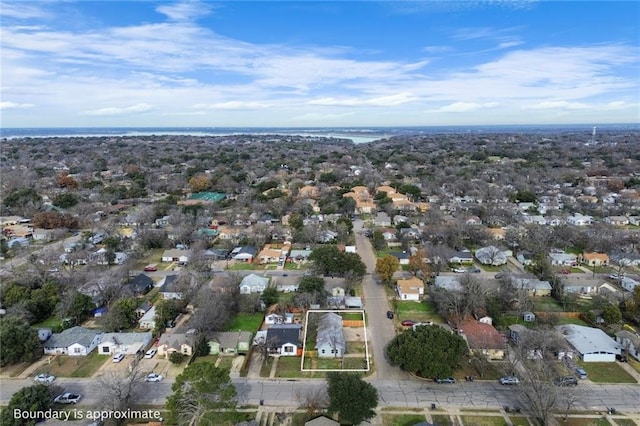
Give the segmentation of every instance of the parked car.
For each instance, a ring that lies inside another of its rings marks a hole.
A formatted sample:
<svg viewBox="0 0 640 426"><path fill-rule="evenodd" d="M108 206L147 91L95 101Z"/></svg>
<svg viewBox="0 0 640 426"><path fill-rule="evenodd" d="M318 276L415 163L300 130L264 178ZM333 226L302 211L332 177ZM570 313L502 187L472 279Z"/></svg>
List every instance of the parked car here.
<svg viewBox="0 0 640 426"><path fill-rule="evenodd" d="M117 363L118 363L124 359L125 358L125 354L123 353L117 353L119 354L115 354L112 359L112 362Z"/></svg>
<svg viewBox="0 0 640 426"><path fill-rule="evenodd" d="M480 273L483 271L479 268L475 267L470 267L468 270L469 272L474 273Z"/></svg>
<svg viewBox="0 0 640 426"><path fill-rule="evenodd" d="M157 349L155 348L151 348L153 349L150 349L145 353L144 358L149 359L153 358L157 352Z"/></svg>
<svg viewBox="0 0 640 426"><path fill-rule="evenodd" d="M506 376L500 378L499 381L501 385L516 385L520 383L518 377L514 376Z"/></svg>
<svg viewBox="0 0 640 426"><path fill-rule="evenodd" d="M387 313L386 314L388 319L393 319L394 317L394 313L391 311L387 311Z"/></svg>
<svg viewBox="0 0 640 426"><path fill-rule="evenodd" d="M437 378L435 381L440 384L455 384L456 382L455 378L451 377L447 377L449 378Z"/></svg>
<svg viewBox="0 0 640 426"><path fill-rule="evenodd" d="M55 403L66 404L75 404L81 400L81 395L67 392L60 395L59 395L53 399Z"/></svg>
<svg viewBox="0 0 640 426"><path fill-rule="evenodd" d="M554 384L558 386L576 386L578 385L578 381L575 377L571 376L567 376L563 377L559 377L554 380Z"/></svg>
<svg viewBox="0 0 640 426"><path fill-rule="evenodd" d="M162 381L164 377L160 374L151 373L146 376L145 379L146 382L158 382Z"/></svg>
<svg viewBox="0 0 640 426"><path fill-rule="evenodd" d="M454 267L453 272L458 273L466 273L467 271L463 268L455 268Z"/></svg>
<svg viewBox="0 0 640 426"><path fill-rule="evenodd" d="M153 272L157 271L157 265L155 264L150 264L146 266L145 265L144 270L146 272Z"/></svg>
<svg viewBox="0 0 640 426"><path fill-rule="evenodd" d="M622 280L624 278L624 274L620 274L620 275L616 273L613 273L609 275L608 278L614 280Z"/></svg>
<svg viewBox="0 0 640 426"><path fill-rule="evenodd" d="M588 377L587 373L583 368L577 367L576 369L575 367L575 372L578 378L581 379L587 379Z"/></svg>
<svg viewBox="0 0 640 426"><path fill-rule="evenodd" d="M403 320L401 323L402 326L407 326L407 327L415 325L418 322L411 320Z"/></svg>
<svg viewBox="0 0 640 426"><path fill-rule="evenodd" d="M617 354L615 359L621 362L628 362L628 359L626 355L624 354Z"/></svg>
<svg viewBox="0 0 640 426"><path fill-rule="evenodd" d="M56 378L54 375L48 374L38 374L34 379L35 382L39 383L43 383L45 384L53 382Z"/></svg>

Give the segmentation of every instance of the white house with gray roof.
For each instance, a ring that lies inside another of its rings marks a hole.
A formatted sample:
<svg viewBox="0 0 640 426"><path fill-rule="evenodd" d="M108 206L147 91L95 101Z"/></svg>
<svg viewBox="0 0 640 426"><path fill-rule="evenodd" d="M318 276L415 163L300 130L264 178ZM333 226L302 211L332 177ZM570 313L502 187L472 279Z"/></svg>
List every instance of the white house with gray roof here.
<svg viewBox="0 0 640 426"><path fill-rule="evenodd" d="M151 332L143 332L137 333L131 332L129 333L105 333L102 338L98 346L98 353L101 355L113 355L119 353L123 353L127 355L133 355L144 352L151 342L153 337Z"/></svg>
<svg viewBox="0 0 640 426"><path fill-rule="evenodd" d="M269 278L265 277L261 277L253 273L248 275L243 278L239 285L241 294L262 293L268 286L269 282Z"/></svg>
<svg viewBox="0 0 640 426"><path fill-rule="evenodd" d="M322 315L318 322L316 342L316 348L319 357L327 358L332 357L338 358L344 355L346 348L346 342L342 325L342 317L334 313L330 312Z"/></svg>
<svg viewBox="0 0 640 426"><path fill-rule="evenodd" d="M48 355L86 356L94 350L100 342L104 333L99 330L88 329L80 326L75 326L58 333L54 333L44 344L44 353Z"/></svg>
<svg viewBox="0 0 640 426"><path fill-rule="evenodd" d="M585 362L615 362L617 355L621 354L621 344L617 342L600 329L572 324L567 324L556 327L557 331L563 335L570 344L580 353L581 359Z"/></svg>

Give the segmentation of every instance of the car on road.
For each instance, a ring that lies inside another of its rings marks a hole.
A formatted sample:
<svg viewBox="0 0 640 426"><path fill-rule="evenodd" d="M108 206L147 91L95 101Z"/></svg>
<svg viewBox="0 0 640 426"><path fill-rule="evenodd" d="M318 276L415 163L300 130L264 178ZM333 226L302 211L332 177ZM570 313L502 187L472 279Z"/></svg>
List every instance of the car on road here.
<svg viewBox="0 0 640 426"><path fill-rule="evenodd" d="M387 311L386 315L388 319L393 319L394 317L394 313L391 311Z"/></svg>
<svg viewBox="0 0 640 426"><path fill-rule="evenodd" d="M117 353L119 354L115 354L112 359L112 362L117 363L118 363L124 359L125 358L125 354L123 353Z"/></svg>
<svg viewBox="0 0 640 426"><path fill-rule="evenodd" d="M468 272L473 273L480 273L483 271L479 268L475 267L470 267L468 270Z"/></svg>
<svg viewBox="0 0 640 426"><path fill-rule="evenodd" d="M146 272L153 272L157 271L157 265L155 264L150 264L146 266L145 265L144 270Z"/></svg>
<svg viewBox="0 0 640 426"><path fill-rule="evenodd" d="M149 359L153 358L157 352L157 350L156 348L152 348L145 352L144 358Z"/></svg>
<svg viewBox="0 0 640 426"><path fill-rule="evenodd" d="M621 274L613 273L609 275L608 274L608 278L614 280L622 280L624 278L624 274Z"/></svg>
<svg viewBox="0 0 640 426"><path fill-rule="evenodd" d="M56 378L54 375L48 374L38 374L34 379L35 382L39 383L43 383L45 384L53 382Z"/></svg>
<svg viewBox="0 0 640 426"><path fill-rule="evenodd" d="M456 382L455 378L451 377L447 377L449 378L438 378L434 381L439 384L455 384Z"/></svg>
<svg viewBox="0 0 640 426"><path fill-rule="evenodd" d="M499 381L501 385L516 385L520 383L518 377L514 376L506 376L500 378Z"/></svg>
<svg viewBox="0 0 640 426"><path fill-rule="evenodd" d="M588 374L587 373L583 368L577 367L576 369L575 367L575 372L578 378L581 379L586 379L588 378Z"/></svg>
<svg viewBox="0 0 640 426"><path fill-rule="evenodd" d="M65 404L74 404L78 403L81 399L81 395L68 392L66 392L54 398L54 403Z"/></svg>
<svg viewBox="0 0 640 426"><path fill-rule="evenodd" d="M409 327L414 325L418 322L411 320L403 320L401 323L402 326L406 326Z"/></svg>
<svg viewBox="0 0 640 426"><path fill-rule="evenodd" d="M151 373L146 376L145 379L146 382L158 382L162 381L164 377L160 374Z"/></svg>
<svg viewBox="0 0 640 426"><path fill-rule="evenodd" d="M557 386L576 386L578 385L578 381L575 377L571 376L567 376L563 377L559 377L554 380L554 384Z"/></svg>
<svg viewBox="0 0 640 426"><path fill-rule="evenodd" d="M458 273L465 273L468 271L463 268L455 268L454 267L453 272Z"/></svg>

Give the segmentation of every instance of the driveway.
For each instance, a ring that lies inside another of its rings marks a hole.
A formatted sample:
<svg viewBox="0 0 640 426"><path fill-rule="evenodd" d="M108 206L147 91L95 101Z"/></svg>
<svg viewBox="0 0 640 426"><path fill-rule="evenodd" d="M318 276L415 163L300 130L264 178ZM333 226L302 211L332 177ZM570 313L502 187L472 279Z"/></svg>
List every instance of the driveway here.
<svg viewBox="0 0 640 426"><path fill-rule="evenodd" d="M372 379L399 380L405 379L409 376L397 367L390 366L384 355L384 349L387 343L397 335L393 322L386 317L386 312L390 309L387 295L384 287L375 281L375 270L376 258L371 244L367 237L362 233L362 221L358 220L354 224L354 230L356 234L356 241L357 251L366 266L367 274L363 277L362 287L365 310L368 314L367 333L370 338L374 372L371 377Z"/></svg>

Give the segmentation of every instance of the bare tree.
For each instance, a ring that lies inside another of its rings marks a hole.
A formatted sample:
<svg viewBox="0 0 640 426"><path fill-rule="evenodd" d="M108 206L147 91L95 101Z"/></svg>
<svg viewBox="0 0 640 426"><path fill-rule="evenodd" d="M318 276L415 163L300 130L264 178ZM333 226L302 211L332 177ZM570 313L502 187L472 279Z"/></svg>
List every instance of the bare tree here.
<svg viewBox="0 0 640 426"><path fill-rule="evenodd" d="M140 394L141 388L141 384L143 383L145 374L142 370L138 359L136 358L131 363L127 371L123 372L112 372L106 373L98 378L98 383L101 390L101 397L100 405L103 410L112 411L126 411L136 400ZM109 419L116 424L123 424L123 420Z"/></svg>
<svg viewBox="0 0 640 426"><path fill-rule="evenodd" d="M307 413L312 416L326 409L329 405L329 398L325 387L318 387L310 389L304 391L300 390L296 392L296 399L302 408L306 409Z"/></svg>

